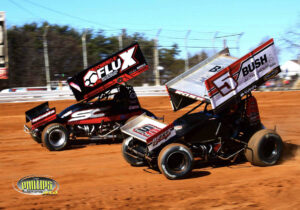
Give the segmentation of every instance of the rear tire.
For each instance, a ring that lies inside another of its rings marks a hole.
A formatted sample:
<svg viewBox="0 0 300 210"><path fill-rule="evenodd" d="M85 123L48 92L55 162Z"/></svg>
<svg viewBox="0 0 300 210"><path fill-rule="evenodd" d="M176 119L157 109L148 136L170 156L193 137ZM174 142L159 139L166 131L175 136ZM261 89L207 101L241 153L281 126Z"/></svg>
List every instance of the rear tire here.
<svg viewBox="0 0 300 210"><path fill-rule="evenodd" d="M42 141L45 146L51 151L59 151L64 149L68 146L69 140L69 133L67 129L61 124L57 123L52 123L54 124L50 124L43 130L42 137Z"/></svg>
<svg viewBox="0 0 300 210"><path fill-rule="evenodd" d="M158 166L160 171L169 179L173 180L182 178L189 174L192 169L193 165L193 155L190 149L186 146L182 144L174 143L172 143L163 148L159 154L158 159Z"/></svg>
<svg viewBox="0 0 300 210"><path fill-rule="evenodd" d="M142 158L138 157L137 158L134 156L137 156L128 149L131 148L132 148L141 153L145 153L146 149L146 145L144 146L142 145L143 143L136 140L132 137L125 138L122 144L122 154L124 158L130 165L135 166L144 166L146 165L146 161Z"/></svg>
<svg viewBox="0 0 300 210"><path fill-rule="evenodd" d="M273 130L267 129L262 129L264 130L257 131L250 139L248 143L248 147L251 149L246 149L245 154L246 158L252 165L261 166L270 166L276 164L280 157L281 157L283 146L282 140L280 136Z"/></svg>

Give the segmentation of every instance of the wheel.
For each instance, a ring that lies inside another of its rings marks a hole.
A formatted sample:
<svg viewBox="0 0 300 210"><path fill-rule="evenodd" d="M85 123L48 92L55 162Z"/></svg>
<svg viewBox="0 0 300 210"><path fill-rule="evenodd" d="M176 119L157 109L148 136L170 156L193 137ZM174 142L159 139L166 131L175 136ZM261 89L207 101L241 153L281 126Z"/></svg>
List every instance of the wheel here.
<svg viewBox="0 0 300 210"><path fill-rule="evenodd" d="M137 158L136 155L128 148L131 148L141 153L145 153L146 151L146 145L143 145L143 142L140 142L132 137L129 137L125 139L122 144L122 153L124 158L127 162L133 166L143 166L147 164L143 158Z"/></svg>
<svg viewBox="0 0 300 210"><path fill-rule="evenodd" d="M37 143L41 143L42 141L40 135L36 134L34 134L30 132L30 134L33 140L37 142Z"/></svg>
<svg viewBox="0 0 300 210"><path fill-rule="evenodd" d="M43 130L42 137L42 141L45 146L51 151L59 151L64 149L68 146L69 134L67 129L61 124L57 123L52 123L54 124L50 124Z"/></svg>
<svg viewBox="0 0 300 210"><path fill-rule="evenodd" d="M192 169L193 163L193 155L190 149L186 146L182 144L174 143L172 143L163 148L159 154L158 159L158 165L159 169L167 178L172 180L174 179L178 179L182 178L188 174Z"/></svg>
<svg viewBox="0 0 300 210"><path fill-rule="evenodd" d="M257 131L250 139L248 143L248 147L251 149L246 149L245 153L246 159L254 165L261 166L270 166L276 164L280 157L281 157L283 146L282 139L274 130L264 129L263 130Z"/></svg>

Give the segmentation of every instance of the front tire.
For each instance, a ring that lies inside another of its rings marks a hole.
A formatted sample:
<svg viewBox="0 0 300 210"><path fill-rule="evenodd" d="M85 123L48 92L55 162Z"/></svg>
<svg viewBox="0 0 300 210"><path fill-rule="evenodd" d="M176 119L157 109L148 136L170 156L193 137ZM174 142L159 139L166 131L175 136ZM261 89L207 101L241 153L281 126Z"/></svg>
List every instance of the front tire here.
<svg viewBox="0 0 300 210"><path fill-rule="evenodd" d="M158 166L160 171L169 179L173 180L182 178L189 174L192 169L193 165L193 155L190 149L186 146L182 144L174 143L172 143L163 148L160 153L158 157Z"/></svg>
<svg viewBox="0 0 300 210"><path fill-rule="evenodd" d="M68 146L69 140L69 133L67 129L61 124L57 123L52 123L54 124L50 124L43 130L42 137L42 141L45 146L51 151L59 151L64 149Z"/></svg>
<svg viewBox="0 0 300 210"><path fill-rule="evenodd" d="M146 163L144 159L140 157L136 157L136 153L135 155L131 150L130 152L130 148L135 150L139 152L144 154L146 151L146 145L143 145L143 143L136 140L132 137L129 137L125 139L122 144L122 154L124 158L130 165L135 166L142 166L146 165Z"/></svg>
<svg viewBox="0 0 300 210"><path fill-rule="evenodd" d="M251 149L246 149L245 154L246 158L252 165L261 166L270 166L276 164L280 157L281 157L283 146L282 140L280 136L273 130L267 129L262 129L264 130L257 131L250 139L248 143L248 148L250 148Z"/></svg>

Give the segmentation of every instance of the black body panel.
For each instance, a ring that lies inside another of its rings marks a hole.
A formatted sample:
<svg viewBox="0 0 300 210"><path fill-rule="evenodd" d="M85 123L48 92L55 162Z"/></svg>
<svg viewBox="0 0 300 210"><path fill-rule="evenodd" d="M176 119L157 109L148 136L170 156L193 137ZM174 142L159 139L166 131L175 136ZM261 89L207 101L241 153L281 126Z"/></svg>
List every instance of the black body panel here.
<svg viewBox="0 0 300 210"><path fill-rule="evenodd" d="M74 76L68 80L69 85L77 101L84 100L89 100L99 95L107 90L115 87L119 84L122 84L135 77L141 73L149 69L149 67L143 55L138 43L134 43L126 48L97 63L78 73Z"/></svg>
<svg viewBox="0 0 300 210"><path fill-rule="evenodd" d="M200 112L182 116L174 121L174 125L182 129L176 129L176 133L178 137L184 137L185 141L190 142L197 143L214 140L220 136L224 137L229 135L229 129L221 120L220 116L213 114L209 112Z"/></svg>

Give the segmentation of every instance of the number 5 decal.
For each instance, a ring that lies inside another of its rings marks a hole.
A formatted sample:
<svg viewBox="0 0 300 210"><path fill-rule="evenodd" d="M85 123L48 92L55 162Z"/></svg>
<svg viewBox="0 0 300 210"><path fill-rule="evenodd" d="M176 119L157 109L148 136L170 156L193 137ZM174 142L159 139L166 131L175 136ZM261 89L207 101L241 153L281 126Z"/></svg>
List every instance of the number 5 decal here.
<svg viewBox="0 0 300 210"><path fill-rule="evenodd" d="M221 95L224 96L226 95L237 88L238 84L236 80L234 79L230 73L231 72L227 72L227 73L214 80L213 83L216 88Z"/></svg>

